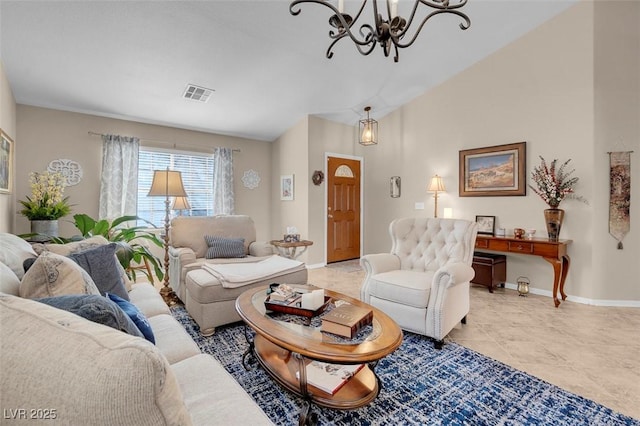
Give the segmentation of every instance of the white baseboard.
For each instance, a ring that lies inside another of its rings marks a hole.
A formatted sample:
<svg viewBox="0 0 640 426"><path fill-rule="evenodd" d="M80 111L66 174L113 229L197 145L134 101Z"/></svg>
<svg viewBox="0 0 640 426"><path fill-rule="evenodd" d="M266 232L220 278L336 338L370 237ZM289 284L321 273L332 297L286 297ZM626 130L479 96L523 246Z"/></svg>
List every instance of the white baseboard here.
<svg viewBox="0 0 640 426"><path fill-rule="evenodd" d="M589 305L598 306L621 307L640 307L640 301L630 300L611 300L591 299L577 296L567 295L567 301ZM552 291L529 287L529 293L544 296L552 298ZM517 284L505 283L505 288L517 290Z"/></svg>

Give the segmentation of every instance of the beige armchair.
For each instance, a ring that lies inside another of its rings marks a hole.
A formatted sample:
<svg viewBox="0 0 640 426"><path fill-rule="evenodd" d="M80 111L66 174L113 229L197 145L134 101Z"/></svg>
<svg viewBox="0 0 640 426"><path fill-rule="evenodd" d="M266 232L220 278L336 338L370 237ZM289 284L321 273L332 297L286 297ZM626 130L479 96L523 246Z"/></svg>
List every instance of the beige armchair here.
<svg viewBox="0 0 640 426"><path fill-rule="evenodd" d="M396 321L403 329L433 338L435 347L440 350L447 334L460 322L465 323L469 308L469 282L474 276L472 264L477 228L477 223L465 220L429 218L405 218L394 220L389 227L392 243L391 253L365 255L360 260L366 274L361 291L361 300L382 310Z"/></svg>

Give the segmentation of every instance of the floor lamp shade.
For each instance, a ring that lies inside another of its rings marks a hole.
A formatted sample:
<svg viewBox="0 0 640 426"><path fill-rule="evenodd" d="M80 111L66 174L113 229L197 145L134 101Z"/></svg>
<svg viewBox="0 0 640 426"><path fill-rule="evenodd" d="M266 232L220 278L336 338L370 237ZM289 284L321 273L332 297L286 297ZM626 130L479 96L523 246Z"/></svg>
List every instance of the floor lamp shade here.
<svg viewBox="0 0 640 426"><path fill-rule="evenodd" d="M155 170L152 183L148 195L151 196L180 197L186 197L187 195L182 182L181 172L177 171L163 170Z"/></svg>

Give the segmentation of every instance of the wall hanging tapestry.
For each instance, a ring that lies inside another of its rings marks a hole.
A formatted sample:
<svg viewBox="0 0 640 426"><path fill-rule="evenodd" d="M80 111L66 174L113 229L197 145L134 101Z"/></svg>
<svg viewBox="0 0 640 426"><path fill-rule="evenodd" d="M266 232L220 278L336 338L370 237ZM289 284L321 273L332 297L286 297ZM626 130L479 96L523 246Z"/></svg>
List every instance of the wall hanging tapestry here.
<svg viewBox="0 0 640 426"><path fill-rule="evenodd" d="M617 249L623 249L622 241L630 229L630 197L631 191L630 162L630 155L633 151L626 151L622 152L609 152L610 160L610 195L609 218L609 232L618 242Z"/></svg>

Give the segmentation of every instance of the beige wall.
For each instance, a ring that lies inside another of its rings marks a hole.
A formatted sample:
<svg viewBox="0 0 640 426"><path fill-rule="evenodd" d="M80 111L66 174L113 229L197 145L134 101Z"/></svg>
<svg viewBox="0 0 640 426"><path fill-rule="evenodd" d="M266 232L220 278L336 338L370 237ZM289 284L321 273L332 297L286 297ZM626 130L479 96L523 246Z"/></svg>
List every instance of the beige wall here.
<svg viewBox="0 0 640 426"><path fill-rule="evenodd" d="M593 298L610 300L629 299L640 300L640 265L638 261L640 250L640 36L640 2L634 1L595 2L594 84L595 90L595 129L593 149L594 165L594 225L592 231L594 238L592 262L594 266L593 281L594 285ZM609 169L608 151L635 151L631 156L631 231L623 241L624 250L616 250L616 242L608 233Z"/></svg>
<svg viewBox="0 0 640 426"><path fill-rule="evenodd" d="M79 162L83 169L84 175L80 184L67 188L65 193L74 205L73 213L86 213L97 218L98 210L101 164L101 137L91 136L87 132L108 133L140 137L142 145L170 148L175 144L186 150L212 152L214 147L228 147L241 150L234 154L234 183L236 213L251 215L256 223L258 240L270 239L271 183L270 144L264 142L126 121L28 106L17 105L17 128L21 137L16 154L16 193L19 199L29 194L28 172L44 170L52 159L65 158ZM262 179L259 187L252 190L244 187L241 179L245 171L250 169L256 170ZM29 232L29 220L16 213L16 233ZM72 235L77 229L63 220L60 225L60 235Z"/></svg>
<svg viewBox="0 0 640 426"><path fill-rule="evenodd" d="M272 188L271 194L273 202L271 233L272 239L281 239L287 228L291 226L296 227L302 239L309 239L308 217L309 203L308 205L309 189L307 185L308 173L307 159L308 155L308 128L309 124L308 117L304 117L297 123L272 143L272 178L271 182ZM294 199L286 201L280 200L280 180L282 175L294 175ZM317 248L312 246L299 260L307 261L309 255Z"/></svg>
<svg viewBox="0 0 640 426"><path fill-rule="evenodd" d="M474 220L476 214L497 216L497 226L511 230L515 227L535 228L540 236L546 235L542 211L547 205L529 189L526 197L458 197L458 151L464 149L527 141L527 176L539 161L538 157L569 159L580 179L576 190L590 201L589 206L569 199L560 206L567 211L560 238L574 240L569 251L573 264L566 285L567 294L589 300L640 300L639 269L637 258L640 229L633 226L622 252L615 250L615 242L607 235L608 167L605 153L621 135L629 149L638 152L638 50L637 3L620 1L595 8L593 2L581 3L380 120L380 144L363 150L367 168L365 187L365 253L389 251L388 223L397 216L433 216L433 197L424 190L429 178L436 173L443 176L448 191L439 198L440 216L444 207L453 207L455 217ZM552 289L553 272L549 264L540 258L509 255L507 280L513 284L520 275L529 277L533 287L547 291ZM389 178L394 175L402 176L402 196L396 200L388 196ZM633 34L624 34L626 42L620 43L622 25ZM414 202L426 202L425 210L414 210ZM635 192L640 183L636 172L632 182ZM639 155L635 155L632 169L638 170ZM637 223L639 209L635 209L631 223ZM625 89L634 95L615 96ZM598 86L601 80L609 81L605 86Z"/></svg>
<svg viewBox="0 0 640 426"><path fill-rule="evenodd" d="M327 155L344 156L354 156L357 145L355 127L329 121L315 117L309 117L309 147L307 184L309 192L309 237L314 243L314 249L308 260L309 264L324 264L326 260L326 221L327 175L327 165L325 161ZM315 170L322 170L325 174L325 181L320 185L315 186L310 178Z"/></svg>
<svg viewBox="0 0 640 426"><path fill-rule="evenodd" d="M5 74L2 62L0 62L0 127L14 142L13 148L15 153L16 143L16 105L10 85ZM13 232L13 220L15 208L15 168L13 166L11 180L14 187L9 194L4 193L0 194L0 232ZM13 157L15 167L15 155Z"/></svg>

